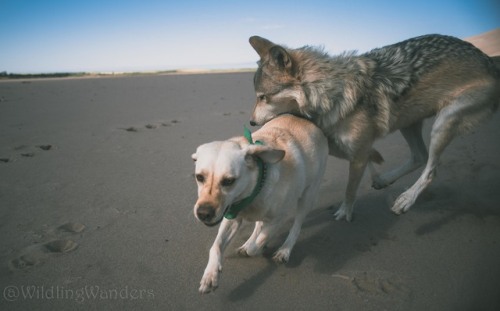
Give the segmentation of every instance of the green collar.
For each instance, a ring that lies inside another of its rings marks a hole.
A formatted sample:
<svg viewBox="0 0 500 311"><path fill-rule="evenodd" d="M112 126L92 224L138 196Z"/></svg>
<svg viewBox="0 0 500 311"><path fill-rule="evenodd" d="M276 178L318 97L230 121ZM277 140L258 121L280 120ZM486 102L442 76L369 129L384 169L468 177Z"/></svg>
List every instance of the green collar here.
<svg viewBox="0 0 500 311"><path fill-rule="evenodd" d="M263 187L266 178L267 172L267 166L261 158L257 157L255 158L258 168L258 181L250 196L247 197L231 205L230 205L224 216L228 220L235 219L240 211L249 206L252 202L258 195ZM250 144L263 145L262 141L258 141L253 142L250 131L245 127L244 130L244 135Z"/></svg>

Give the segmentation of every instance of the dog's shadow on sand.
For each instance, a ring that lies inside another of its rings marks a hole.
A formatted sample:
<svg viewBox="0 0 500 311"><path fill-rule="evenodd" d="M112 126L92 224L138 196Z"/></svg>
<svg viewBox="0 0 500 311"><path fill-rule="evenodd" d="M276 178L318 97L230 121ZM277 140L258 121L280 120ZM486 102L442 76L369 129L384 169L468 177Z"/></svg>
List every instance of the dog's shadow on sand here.
<svg viewBox="0 0 500 311"><path fill-rule="evenodd" d="M273 263L271 259L269 259L270 261L268 265L263 269L254 275L250 278L246 280L240 285L234 289L229 293L228 297L230 301L238 301L243 300L252 296L257 289L275 272L278 268L277 264Z"/></svg>
<svg viewBox="0 0 500 311"><path fill-rule="evenodd" d="M284 265L288 268L295 268L300 266L306 258L315 258L315 272L323 274L333 274L341 268L351 258L371 250L382 239L396 239L387 233L392 225L397 221L398 217L390 212L388 207L387 196L379 193L373 193L359 198L355 212L353 222L349 223L345 221L335 221L333 214L341 203L326 207L321 207L312 211L308 216L302 227L301 234L292 252L289 262ZM283 228L283 232L271 241L269 247L265 249L263 256L269 260L269 264L230 292L228 298L232 301L244 300L249 297L279 269L279 265L272 261L272 255L286 238L290 224Z"/></svg>
<svg viewBox="0 0 500 311"><path fill-rule="evenodd" d="M403 217L411 217L411 215L398 216L390 212L390 207L397 195L403 191L403 186L391 186L392 188L381 191L372 191L359 197L355 209L353 221L349 223L345 221L335 221L333 214L339 206L341 202L329 207L321 207L314 210L309 214L302 228L301 234L293 250L289 262L284 265L288 268L295 268L301 266L305 260L314 259L314 273L334 275L351 259L373 251L381 241L398 241L400 232L390 229ZM493 180L483 179L476 188L480 192L471 197L471 192L451 188L444 183L437 183L422 193L409 213L416 213L417 217L421 213L434 213L435 217L429 221L415 221L415 226L402 234L410 234L414 233L415 237L434 233L463 215L482 218L492 215L499 216L500 212L496 206L497 201L500 197L492 189L491 184ZM243 300L249 297L279 269L279 265L272 261L272 255L286 238L288 227L284 228L282 233L272 240L269 247L264 252L264 257L269 260L269 264L231 291L228 296L229 301L236 301Z"/></svg>

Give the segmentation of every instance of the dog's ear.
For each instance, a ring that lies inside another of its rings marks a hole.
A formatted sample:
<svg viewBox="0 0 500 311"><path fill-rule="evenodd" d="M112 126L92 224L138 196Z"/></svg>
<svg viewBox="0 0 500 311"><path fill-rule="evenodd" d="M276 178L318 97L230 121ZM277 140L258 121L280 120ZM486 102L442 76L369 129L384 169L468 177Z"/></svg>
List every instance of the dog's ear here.
<svg viewBox="0 0 500 311"><path fill-rule="evenodd" d="M192 160L196 162L197 160L197 153L193 153L191 156Z"/></svg>
<svg viewBox="0 0 500 311"><path fill-rule="evenodd" d="M247 161L249 156L250 157L254 156L258 157L267 163L276 163L280 161L284 158L285 154L285 151L271 148L266 146L260 145L250 145L247 149L246 157Z"/></svg>
<svg viewBox="0 0 500 311"><path fill-rule="evenodd" d="M271 63L282 71L285 71L291 74L292 64L292 60L290 56L286 50L283 47L276 45L271 48L269 52L271 57Z"/></svg>
<svg viewBox="0 0 500 311"><path fill-rule="evenodd" d="M285 71L289 74L292 74L292 59L286 49L281 46L277 45L270 41L264 38L257 36L253 36L248 40L252 46L262 59L269 59L271 64L276 67L281 71Z"/></svg>
<svg viewBox="0 0 500 311"><path fill-rule="evenodd" d="M257 36L253 36L249 38L249 41L251 45L262 59L266 58L268 55L270 50L275 44L268 40L264 38Z"/></svg>

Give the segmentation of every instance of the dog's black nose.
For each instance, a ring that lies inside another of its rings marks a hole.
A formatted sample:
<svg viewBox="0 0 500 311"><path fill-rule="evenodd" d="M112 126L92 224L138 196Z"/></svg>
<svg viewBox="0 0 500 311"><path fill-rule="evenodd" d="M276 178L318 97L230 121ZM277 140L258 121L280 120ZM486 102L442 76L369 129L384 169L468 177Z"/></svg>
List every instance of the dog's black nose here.
<svg viewBox="0 0 500 311"><path fill-rule="evenodd" d="M213 207L210 205L206 204L204 205L200 205L197 210L196 213L199 220L203 221L207 221L211 220L214 216L215 215L215 211Z"/></svg>
<svg viewBox="0 0 500 311"><path fill-rule="evenodd" d="M251 120L250 123L251 126L256 126L257 124L255 121Z"/></svg>

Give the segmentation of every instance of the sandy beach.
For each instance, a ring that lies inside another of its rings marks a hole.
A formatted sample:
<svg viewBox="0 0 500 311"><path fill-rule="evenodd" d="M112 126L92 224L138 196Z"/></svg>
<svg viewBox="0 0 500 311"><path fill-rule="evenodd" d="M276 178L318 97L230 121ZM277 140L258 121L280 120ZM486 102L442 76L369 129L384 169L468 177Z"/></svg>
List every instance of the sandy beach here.
<svg viewBox="0 0 500 311"><path fill-rule="evenodd" d="M209 228L196 221L192 211L197 196L191 155L199 144L243 134L243 125L248 123L254 100L252 73L234 73L11 81L0 82L0 272L0 310L441 310L500 310L500 113L468 135L455 139L443 155L436 179L407 214L396 216L389 209L394 199L415 181L420 171L411 174L384 190L372 190L369 175L363 179L352 223L334 221L332 213L340 205L346 185L348 163L330 157L318 205L308 217L289 262L284 265L276 265L269 257L285 237L287 227L271 243L263 257L240 258L235 251L252 232L248 224L227 250L219 289L213 294L203 296L198 293L199 284L217 228ZM388 169L406 161L409 151L400 134L394 133L375 144L386 160L382 168ZM432 120L425 122L426 143Z"/></svg>

